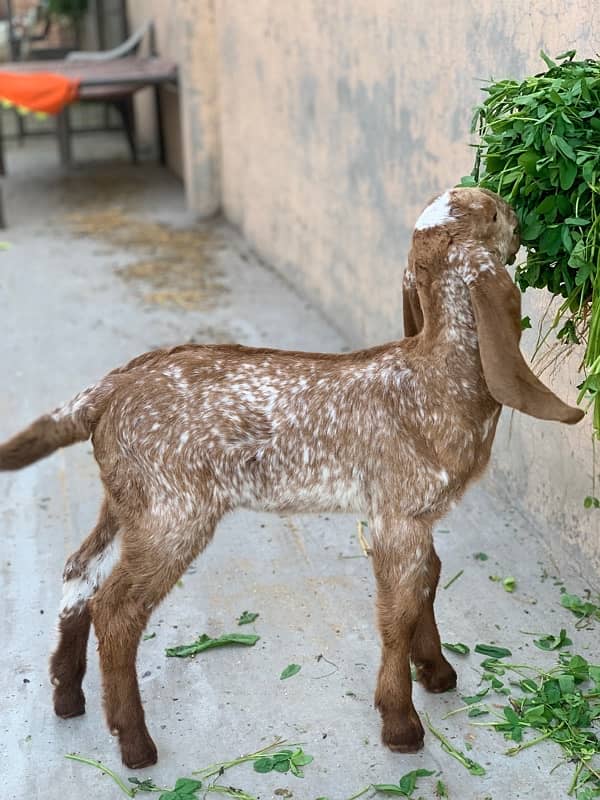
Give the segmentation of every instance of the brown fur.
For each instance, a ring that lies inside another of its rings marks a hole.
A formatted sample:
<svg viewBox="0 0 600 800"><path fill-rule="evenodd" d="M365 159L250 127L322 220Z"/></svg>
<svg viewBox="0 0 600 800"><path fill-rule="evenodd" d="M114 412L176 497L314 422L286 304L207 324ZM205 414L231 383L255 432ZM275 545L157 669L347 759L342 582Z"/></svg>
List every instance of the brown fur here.
<svg viewBox="0 0 600 800"><path fill-rule="evenodd" d="M123 760L131 769L155 763L158 753L146 728L135 671L137 645L151 613L210 540L221 516L236 507L283 511L361 510L370 514L382 659L375 697L383 721L382 740L393 750L410 753L422 747L423 729L411 700L410 657L425 688L438 693L456 685L456 674L442 654L433 608L441 566L433 545L432 527L487 465L502 403L539 417L576 423L582 412L565 405L533 376L519 352L519 297L503 266L519 249L516 219L508 205L488 192L454 189L429 206L417 223L405 278L404 304L406 340L345 355L312 354L230 346L187 346L145 354L114 372L0 447L0 469L16 469L49 454L56 448L91 436L106 495L98 525L66 565L59 645L50 662L56 713L66 718L84 712L85 702L81 687L90 619L98 636L106 716L111 731L119 737Z"/></svg>

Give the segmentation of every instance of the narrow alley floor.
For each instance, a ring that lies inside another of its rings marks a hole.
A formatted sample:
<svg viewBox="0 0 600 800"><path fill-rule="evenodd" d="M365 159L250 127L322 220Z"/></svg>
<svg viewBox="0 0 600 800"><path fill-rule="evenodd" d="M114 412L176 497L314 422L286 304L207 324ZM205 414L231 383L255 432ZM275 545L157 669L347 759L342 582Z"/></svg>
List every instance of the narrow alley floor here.
<svg viewBox="0 0 600 800"><path fill-rule="evenodd" d="M298 743L315 758L301 779L281 773L258 774L247 764L230 771L220 780L258 797L345 800L372 783L397 783L402 774L421 767L441 774L420 780L415 797L435 798L435 780L442 779L452 800L544 800L566 796L574 765L565 763L549 774L561 757L557 746L545 742L512 758L502 755L509 745L498 732L472 725L464 713L442 719L480 689L480 656L448 654L459 674L459 691L437 696L414 687L415 706L459 749L485 767L485 776L474 777L427 731L424 751L416 756L394 755L382 747L373 697L379 658L371 568L358 543L356 516L278 516L239 512L224 519L213 543L154 614L139 652L138 669L148 725L160 751L157 767L137 773L164 787L204 766L259 749L279 737ZM187 342L228 342L316 350L346 350L342 337L304 300L254 257L243 240L222 221L197 225L185 210L182 186L164 170L148 164L95 163L63 173L57 165L54 141L28 139L24 149L10 148L4 192L9 228L1 235L8 247L0 253L0 362L2 366L0 440L7 437L129 358L155 347ZM103 719L95 641L90 641L86 716L66 721L54 717L46 665L54 643L63 563L95 523L101 491L89 443L64 450L24 471L0 475L1 696L0 737L1 796L7 800L89 797L105 800L122 796L118 787L98 770L64 759L72 751L99 761L129 777ZM586 587L575 571L560 574L521 511L500 504L480 486L475 488L435 533L443 570L436 608L444 642L494 643L511 649L516 663L555 664L556 654L537 650L529 632L557 634L563 626L574 641L573 651L598 659L597 630L575 630L576 617L560 606L560 580L570 592L583 596ZM259 633L260 641L252 648L221 648L190 659L165 658L166 647L190 642L203 632L215 636L232 631ZM239 629L236 620L244 610L260 613L254 624ZM489 576L515 577L516 589L511 594ZM297 676L280 681L281 671L291 662L302 666ZM84 152L94 154L94 139L87 140Z"/></svg>

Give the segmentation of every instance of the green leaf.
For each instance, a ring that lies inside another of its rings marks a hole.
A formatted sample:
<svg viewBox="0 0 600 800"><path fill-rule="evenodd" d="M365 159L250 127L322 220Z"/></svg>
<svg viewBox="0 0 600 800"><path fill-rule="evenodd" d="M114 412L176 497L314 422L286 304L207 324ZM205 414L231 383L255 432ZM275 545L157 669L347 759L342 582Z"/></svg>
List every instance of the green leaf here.
<svg viewBox="0 0 600 800"><path fill-rule="evenodd" d="M433 775L434 771L421 768L410 772L402 776L397 785L391 784L374 784L373 788L380 792L397 795L409 798L412 796L417 784L419 778Z"/></svg>
<svg viewBox="0 0 600 800"><path fill-rule="evenodd" d="M267 773L273 770L274 763L275 763L273 759L269 757L262 757L254 761L254 770L259 773Z"/></svg>
<svg viewBox="0 0 600 800"><path fill-rule="evenodd" d="M524 317L520 320L521 330L525 330L533 328L532 327L531 321L529 316L528 315Z"/></svg>
<svg viewBox="0 0 600 800"><path fill-rule="evenodd" d="M147 779L141 780L135 777L129 777L128 781L137 787L137 790L141 792L147 792L156 790L158 788L152 779Z"/></svg>
<svg viewBox="0 0 600 800"><path fill-rule="evenodd" d="M553 211L557 206L557 199L556 195L547 195L539 204L535 210L537 214L542 214L546 215Z"/></svg>
<svg viewBox="0 0 600 800"><path fill-rule="evenodd" d="M181 795L192 795L202 787L202 782L200 781L188 778L179 778L175 784L174 791L179 793Z"/></svg>
<svg viewBox="0 0 600 800"><path fill-rule="evenodd" d="M438 800L442 800L449 797L447 788L443 781L439 780L436 782L435 795Z"/></svg>
<svg viewBox="0 0 600 800"><path fill-rule="evenodd" d="M477 644L473 650L478 653L489 657L493 659L497 659L512 656L512 653L509 649L497 646L486 644Z"/></svg>
<svg viewBox="0 0 600 800"><path fill-rule="evenodd" d="M565 224L569 225L578 226L584 226L589 224L590 220L585 218L579 217L570 217L564 220Z"/></svg>
<svg viewBox="0 0 600 800"><path fill-rule="evenodd" d="M510 593L514 593L516 586L516 579L511 576L504 578L502 583L505 590Z"/></svg>
<svg viewBox="0 0 600 800"><path fill-rule="evenodd" d="M390 784L373 784L373 788L377 791L382 793L393 794L402 796L406 796L402 789L398 785Z"/></svg>
<svg viewBox="0 0 600 800"><path fill-rule="evenodd" d="M480 702L489 692L489 687L485 688L476 694L472 696L461 696L461 698L465 704L469 705Z"/></svg>
<svg viewBox="0 0 600 800"><path fill-rule="evenodd" d="M557 678L562 695L573 694L575 690L575 678L571 675L558 675Z"/></svg>
<svg viewBox="0 0 600 800"><path fill-rule="evenodd" d="M442 645L445 649L451 652L462 655L466 655L470 653L470 648L465 644L460 642L458 643L449 643L443 642Z"/></svg>
<svg viewBox="0 0 600 800"><path fill-rule="evenodd" d="M560 160L559 165L560 186L565 191L571 188L577 175L577 165L571 161Z"/></svg>
<svg viewBox="0 0 600 800"><path fill-rule="evenodd" d="M467 716L470 718L476 717L489 714L489 709L479 707L475 707L468 710Z"/></svg>
<svg viewBox="0 0 600 800"><path fill-rule="evenodd" d="M575 162L576 160L576 155L573 149L561 136L555 135L553 138L554 143L559 151L567 158Z"/></svg>
<svg viewBox="0 0 600 800"><path fill-rule="evenodd" d="M546 651L551 651L572 645L572 640L566 636L566 629L562 629L557 637L550 634L545 635L538 639L534 640L534 644L540 649Z"/></svg>
<svg viewBox="0 0 600 800"><path fill-rule="evenodd" d="M562 593L560 602L562 606L568 609L580 618L596 616L600 620L600 607L590 601L584 601L580 598L578 596L566 593Z"/></svg>
<svg viewBox="0 0 600 800"><path fill-rule="evenodd" d="M249 624L253 622L258 618L259 614L258 612L243 611L239 618L237 620L238 625L244 625Z"/></svg>
<svg viewBox="0 0 600 800"><path fill-rule="evenodd" d="M551 256L556 256L561 246L561 226L553 226L545 228L539 240L539 249Z"/></svg>
<svg viewBox="0 0 600 800"><path fill-rule="evenodd" d="M290 762L289 758L284 760L275 761L273 765L273 770L282 773L287 773L290 769Z"/></svg>
<svg viewBox="0 0 600 800"><path fill-rule="evenodd" d="M523 169L526 174L531 175L536 175L539 156L537 152L533 150L529 150L521 155L518 159L518 163Z"/></svg>
<svg viewBox="0 0 600 800"><path fill-rule="evenodd" d="M232 633L230 634L225 634L217 638L210 637L206 634L202 634L196 641L188 645L183 645L167 648L165 652L168 657L189 657L201 652L214 648L229 645L234 645L253 646L260 640L260 636L253 634L251 635Z"/></svg>
<svg viewBox="0 0 600 800"><path fill-rule="evenodd" d="M284 680L294 676L301 670L301 666L295 663L291 663L283 670L280 676L280 680Z"/></svg>
<svg viewBox="0 0 600 800"><path fill-rule="evenodd" d="M550 69L551 69L557 66L555 62L550 59L542 49L540 52L540 56L544 61L548 67Z"/></svg>
<svg viewBox="0 0 600 800"><path fill-rule="evenodd" d="M481 561L487 561L489 557L488 556L485 552L478 552L473 555L474 560L475 559Z"/></svg>
<svg viewBox="0 0 600 800"><path fill-rule="evenodd" d="M293 754L292 759L293 763L297 766L305 766L313 762L314 757L305 753L301 750L299 750Z"/></svg>
<svg viewBox="0 0 600 800"><path fill-rule="evenodd" d="M143 635L142 640L143 641L151 640L152 639L156 637L156 632L151 632L153 633L145 634Z"/></svg>

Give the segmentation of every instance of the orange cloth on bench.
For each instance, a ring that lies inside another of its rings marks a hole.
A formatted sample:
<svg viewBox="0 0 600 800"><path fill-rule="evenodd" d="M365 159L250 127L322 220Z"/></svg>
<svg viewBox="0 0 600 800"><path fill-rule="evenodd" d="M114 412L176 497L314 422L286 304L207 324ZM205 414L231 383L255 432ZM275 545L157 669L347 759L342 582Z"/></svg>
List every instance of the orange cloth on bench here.
<svg viewBox="0 0 600 800"><path fill-rule="evenodd" d="M76 99L79 87L79 81L49 73L8 73L0 70L0 101L10 104L27 111L57 114L67 105Z"/></svg>

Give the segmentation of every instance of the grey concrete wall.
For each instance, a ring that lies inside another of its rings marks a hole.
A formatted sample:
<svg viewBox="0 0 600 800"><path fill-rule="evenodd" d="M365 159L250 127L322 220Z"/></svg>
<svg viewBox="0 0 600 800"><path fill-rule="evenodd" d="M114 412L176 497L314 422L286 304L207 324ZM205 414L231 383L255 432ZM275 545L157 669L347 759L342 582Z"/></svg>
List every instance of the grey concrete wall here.
<svg viewBox="0 0 600 800"><path fill-rule="evenodd" d="M538 54L541 47L552 55L576 46L581 56L592 56L597 44L599 8L595 0L510 0L501 4L490 0L437 0L417 5L406 0L305 0L297 4L233 0L217 0L220 65L219 77L223 160L223 203L226 215L238 225L256 250L320 305L356 346L401 336L401 280L411 229L418 211L432 194L458 181L472 167L472 152L468 146L472 107L482 99L482 78L526 75L544 68ZM583 497L590 492L592 459L589 421L575 430L504 412L489 477L502 493L547 528L558 555L565 543L600 569L599 516L582 508ZM550 380L562 395L574 401L578 355ZM526 299L533 320L540 319L544 297ZM534 343L530 334L524 348Z"/></svg>
<svg viewBox="0 0 600 800"><path fill-rule="evenodd" d="M411 229L417 214L431 195L455 183L472 168L469 129L473 106L482 100L481 82L489 77L520 76L541 70L540 48L553 55L576 46L580 56L593 56L598 40L600 9L596 0L455 0L434 0L418 4L404 0L304 0L296 3L267 0L214 0L222 206L259 254L323 309L355 346L401 337L401 282ZM489 480L546 530L558 553L566 542L600 571L599 516L581 506L591 487L591 427L587 420L575 431L504 412ZM579 353L549 380L566 399L575 400ZM202 162L211 151L199 134L186 140L198 161L189 168L188 181L202 181ZM192 75L183 102L193 120L201 111L193 81L201 79L198 71ZM533 323L542 318L544 296L525 298ZM206 0L187 0L187 19L192 5L201 16L211 4ZM523 346L530 351L534 340L529 334ZM185 53L194 52L185 38Z"/></svg>

